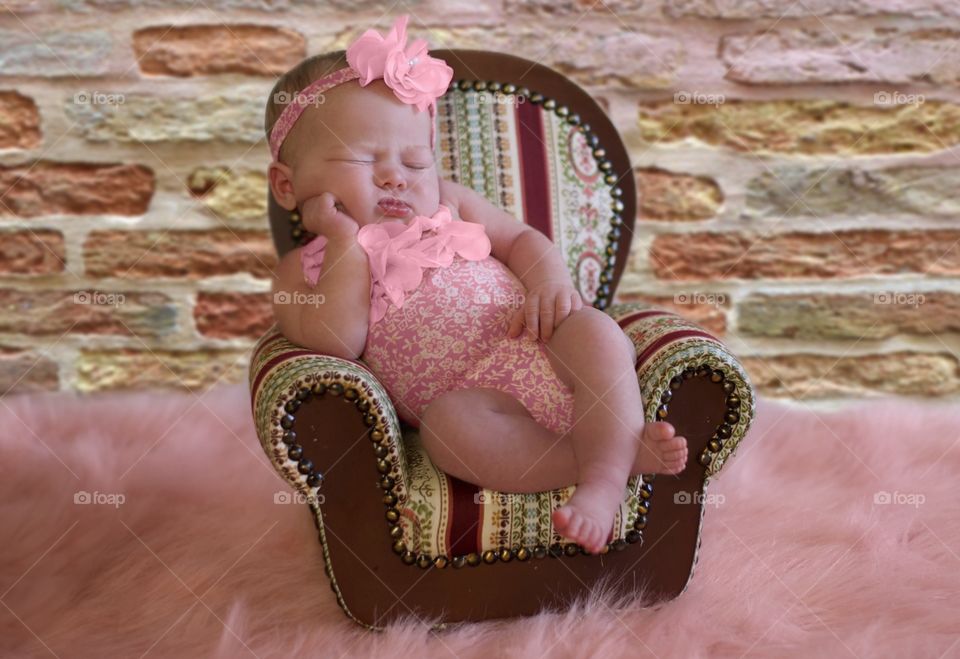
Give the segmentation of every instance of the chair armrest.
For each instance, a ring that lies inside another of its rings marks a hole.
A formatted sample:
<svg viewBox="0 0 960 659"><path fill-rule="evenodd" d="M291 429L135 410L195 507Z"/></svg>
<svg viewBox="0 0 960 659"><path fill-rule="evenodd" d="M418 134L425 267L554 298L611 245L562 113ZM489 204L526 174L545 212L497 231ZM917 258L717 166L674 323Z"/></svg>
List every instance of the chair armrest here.
<svg viewBox="0 0 960 659"><path fill-rule="evenodd" d="M713 432L706 447L695 457L706 468L705 479L716 475L746 434L755 414L755 400L753 388L740 362L721 341L701 327L671 311L641 303L634 302L612 305L604 310L615 319L634 344L637 354L636 368L645 406L645 418L649 421L666 419L669 405L674 393L685 381L695 377L704 377L722 389L725 398L723 407L705 405L685 405L690 413L707 414ZM702 393L707 389L697 388L698 396ZM707 411L722 409L721 413ZM670 422L677 427L672 417Z"/></svg>
<svg viewBox="0 0 960 659"><path fill-rule="evenodd" d="M391 490L402 501L406 499L405 458L399 419L385 388L362 362L322 354L299 346L286 339L275 324L254 346L249 372L253 417L261 445L279 475L312 502L326 471L334 466L340 454L304 446L309 438L316 444L318 433L323 432L323 444L342 436L339 428L344 410L335 407L337 414L323 415L323 426L319 428L314 424L307 428L297 422L297 413L306 406L330 404L324 398L334 397L350 403L355 413L361 416L376 457L376 467L385 490ZM330 464L314 464L305 453Z"/></svg>

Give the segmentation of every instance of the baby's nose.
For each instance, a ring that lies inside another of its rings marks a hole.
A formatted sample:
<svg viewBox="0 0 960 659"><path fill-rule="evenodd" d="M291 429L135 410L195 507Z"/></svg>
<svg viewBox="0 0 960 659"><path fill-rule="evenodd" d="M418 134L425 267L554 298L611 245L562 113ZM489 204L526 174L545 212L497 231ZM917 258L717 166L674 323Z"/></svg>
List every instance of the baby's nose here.
<svg viewBox="0 0 960 659"><path fill-rule="evenodd" d="M392 165L384 164L377 174L378 184L381 187L395 188L402 189L406 187L406 180L400 168Z"/></svg>

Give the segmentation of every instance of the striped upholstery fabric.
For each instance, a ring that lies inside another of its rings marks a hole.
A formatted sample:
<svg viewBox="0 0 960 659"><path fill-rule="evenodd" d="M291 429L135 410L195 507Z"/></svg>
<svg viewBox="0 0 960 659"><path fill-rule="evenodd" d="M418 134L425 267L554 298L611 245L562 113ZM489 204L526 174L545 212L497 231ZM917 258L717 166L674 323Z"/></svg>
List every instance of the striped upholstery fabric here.
<svg viewBox="0 0 960 659"><path fill-rule="evenodd" d="M613 215L611 185L605 182L591 148L582 132L555 113L544 109L541 103L516 102L517 96L456 89L438 100L438 128L437 155L441 176L473 188L493 203L551 238L565 256L573 281L586 302L592 304L596 298L600 275L607 265L608 257L604 252Z"/></svg>

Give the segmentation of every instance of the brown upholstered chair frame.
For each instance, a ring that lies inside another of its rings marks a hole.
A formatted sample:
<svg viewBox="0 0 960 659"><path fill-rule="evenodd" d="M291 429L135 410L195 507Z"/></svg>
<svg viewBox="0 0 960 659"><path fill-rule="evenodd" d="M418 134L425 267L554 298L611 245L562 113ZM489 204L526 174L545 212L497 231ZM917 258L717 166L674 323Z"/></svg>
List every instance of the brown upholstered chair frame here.
<svg viewBox="0 0 960 659"><path fill-rule="evenodd" d="M684 361L657 393L656 417L669 420L690 443L690 464L677 476L657 475L653 510L644 522L642 543L638 531L595 556L573 546L538 547L536 551L504 551L435 562L395 550L384 515L395 501L383 463L386 451L377 438L378 424L371 420L369 403L347 377L301 390L279 389L269 404L280 409L280 418L265 419L258 429L268 455L286 480L302 490L303 483L295 478L305 473L322 500L308 502L322 542L316 553L304 550L304 588L315 587L321 560L341 608L356 622L375 630L402 615L436 617L443 623L533 614L547 607L562 607L603 580L615 593L632 593L644 587L651 603L675 597L684 591L692 575L697 556L703 511L702 500L678 504L677 494L697 496L735 446L717 448L732 433L741 438L754 410L749 384L731 355L721 365ZM627 152L614 125L590 96L564 76L540 64L505 54L468 50L432 51L455 68L454 84L486 89L491 85L514 85L518 94L558 112L583 129L602 168L620 190L613 203L623 221L610 233L607 253L612 266L606 270L595 306L606 309L625 265L636 212L636 188ZM282 255L305 237L295 218L269 197L270 222L278 253ZM300 474L283 467L285 447L270 438L277 429L270 423L279 423L286 432L295 432L303 451L297 455ZM255 393L266 367L282 357L259 360L256 351L250 374ZM259 342L257 350L276 337L276 327ZM709 335L700 328L687 333Z"/></svg>

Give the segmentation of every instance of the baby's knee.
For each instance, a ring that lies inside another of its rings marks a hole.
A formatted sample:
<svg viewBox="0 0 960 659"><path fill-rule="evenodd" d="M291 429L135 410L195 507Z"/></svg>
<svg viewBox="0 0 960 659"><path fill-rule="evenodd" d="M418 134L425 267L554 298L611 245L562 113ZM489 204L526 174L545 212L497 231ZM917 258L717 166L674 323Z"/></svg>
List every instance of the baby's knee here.
<svg viewBox="0 0 960 659"><path fill-rule="evenodd" d="M585 306L570 314L564 322L571 321L567 333L580 350L585 347L606 348L622 343L634 360L636 356L636 350L634 345L613 317L601 310L591 307Z"/></svg>
<svg viewBox="0 0 960 659"><path fill-rule="evenodd" d="M593 338L597 339L611 336L622 331L616 321L610 316L601 310L588 306L584 306L570 314L557 329L558 333L565 324L569 324L568 331L577 334L579 338Z"/></svg>
<svg viewBox="0 0 960 659"><path fill-rule="evenodd" d="M420 434L425 443L447 434L450 419L454 416L451 406L452 401L444 393L431 402L424 408L420 420Z"/></svg>

